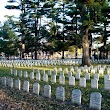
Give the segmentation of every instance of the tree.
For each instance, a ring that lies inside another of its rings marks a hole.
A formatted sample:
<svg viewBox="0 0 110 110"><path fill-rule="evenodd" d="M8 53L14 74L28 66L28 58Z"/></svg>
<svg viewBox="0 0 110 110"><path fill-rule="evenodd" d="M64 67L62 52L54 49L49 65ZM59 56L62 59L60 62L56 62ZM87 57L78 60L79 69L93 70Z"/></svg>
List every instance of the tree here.
<svg viewBox="0 0 110 110"><path fill-rule="evenodd" d="M81 22L82 24L80 28L80 32L82 37L82 44L83 52L82 61L82 65L86 65L90 66L90 62L89 47L89 36L88 38L89 34L89 30L93 27L93 25L101 22L101 14L102 16L101 10L103 6L106 2L105 0L100 1L98 0L93 1L95 0L83 0L85 1L79 0L74 1L76 2L77 7L79 7L80 12Z"/></svg>
<svg viewBox="0 0 110 110"><path fill-rule="evenodd" d="M69 3L68 6L68 10L66 11L66 15L70 17L72 19L70 20L69 21L69 22L65 28L66 28L66 33L68 33L67 37L68 35L70 37L70 41L72 41L72 43L74 46L76 51L75 52L75 58L77 58L77 51L80 46L81 48L81 37L79 33L80 21L80 15L79 17L80 12L78 8L79 7L75 7L77 6L73 3Z"/></svg>
<svg viewBox="0 0 110 110"><path fill-rule="evenodd" d="M35 55L35 59L37 59L37 56L39 48L41 44L40 43L41 38L42 40L42 36L40 35L41 31L40 33L41 24L41 20L42 16L44 13L44 12L43 8L41 4L43 1L42 0L39 0L32 2L29 4L27 5L32 8L27 8L30 13L28 14L31 19L31 23L32 23L34 27L31 31L33 34L34 32L34 47ZM34 24L33 22L34 20Z"/></svg>
<svg viewBox="0 0 110 110"><path fill-rule="evenodd" d="M1 26L0 35L2 39L0 40L1 44L0 42L1 46L0 44L1 51L0 52L6 53L5 54L5 56L9 58L9 56L15 55L15 57L18 53L17 48L18 50L18 45L16 43L18 40L18 38L15 32L14 33L14 28L13 27L15 26L11 26L14 24L12 22L11 23L9 18L8 20L4 22L3 26ZM10 20L13 21L14 22L12 19Z"/></svg>
<svg viewBox="0 0 110 110"><path fill-rule="evenodd" d="M106 0L79 0L74 0L74 2L73 2L69 0L48 0L50 1L44 0L30 1L28 0L9 0L9 2L17 2L19 1L19 5L17 6L14 5L6 6L6 8L11 9L17 9L21 10L20 20L19 24L21 28L19 28L22 38L22 42L26 44L26 49L27 52L32 51L36 52L35 53L35 59L37 59L37 54L41 47L46 50L47 47L47 50L51 49L55 51L62 51L62 58L64 58L64 51L68 49L69 46L76 45L76 57L77 55L77 48L82 45L78 45L82 43L83 52L82 61L82 65L90 65L90 46L91 46L90 42L92 42L92 38L91 34L95 27L97 25L103 22L104 16L108 16L108 14L106 14L102 13L102 9L106 6ZM47 20L48 18L50 21L46 26L42 25L42 17L44 17L45 16ZM104 34L104 39L108 39L105 37L108 35L106 31L106 22L103 23L105 23ZM42 43L42 39L46 39L46 43ZM30 38L33 42L33 46L29 40ZM43 33L45 31L47 35L46 34L46 38ZM30 45L30 49L27 48ZM47 27L47 29L45 28L43 27ZM47 42L48 46L46 44ZM27 44L30 43L29 45Z"/></svg>
<svg viewBox="0 0 110 110"><path fill-rule="evenodd" d="M52 43L47 43L50 44L52 47L53 45L53 50L56 52L62 52L62 59L64 59L64 51L68 50L68 48L70 44L70 40L66 40L68 39L66 38L69 34L67 35L66 29L66 25L69 23L70 23L66 17L66 12L67 8L66 3L68 3L68 1L64 0L65 1L61 0L63 1L55 1L47 2L46 7L47 7L48 5L52 7L49 7L50 11L48 12L46 16L50 19L51 19L51 20L48 26L49 26L50 38L49 37L48 41L52 41ZM56 5L57 3L57 7Z"/></svg>

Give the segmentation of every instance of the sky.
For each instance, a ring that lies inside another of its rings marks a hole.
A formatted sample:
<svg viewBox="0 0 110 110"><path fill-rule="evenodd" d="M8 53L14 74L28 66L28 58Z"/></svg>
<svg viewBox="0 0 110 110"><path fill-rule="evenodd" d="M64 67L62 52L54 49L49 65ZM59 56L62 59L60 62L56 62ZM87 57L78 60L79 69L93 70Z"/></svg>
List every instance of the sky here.
<svg viewBox="0 0 110 110"><path fill-rule="evenodd" d="M0 20L2 23L7 19L3 16L8 15L10 16L13 15L17 17L18 17L20 12L16 10L9 10L4 7L8 4L10 3L6 2L9 0L0 0Z"/></svg>

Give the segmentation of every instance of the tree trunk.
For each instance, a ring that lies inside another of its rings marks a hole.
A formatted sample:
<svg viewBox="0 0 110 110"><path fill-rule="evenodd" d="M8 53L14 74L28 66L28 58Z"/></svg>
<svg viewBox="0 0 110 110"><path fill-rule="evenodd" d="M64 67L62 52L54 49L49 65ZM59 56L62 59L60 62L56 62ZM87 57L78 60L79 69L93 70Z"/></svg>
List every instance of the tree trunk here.
<svg viewBox="0 0 110 110"><path fill-rule="evenodd" d="M38 45L37 46L38 42L37 40L38 36L38 32L37 28L38 24L38 18L36 19L35 17L35 42L34 40L35 46L35 60L39 59L37 57Z"/></svg>
<svg viewBox="0 0 110 110"><path fill-rule="evenodd" d="M20 50L20 60L22 60L22 52Z"/></svg>
<svg viewBox="0 0 110 110"><path fill-rule="evenodd" d="M89 50L89 46L88 33L88 29L85 29L85 31L83 37L82 43L83 49L82 62L83 67L85 65L90 66L90 59Z"/></svg>
<svg viewBox="0 0 110 110"><path fill-rule="evenodd" d="M83 51L82 55L83 53L82 58L82 66L86 65L89 66L91 65L90 62L89 48L89 44L90 46L89 41L89 30L91 26L92 25L86 24L88 25L85 25L85 21L88 22L88 19L85 18L87 18L86 14L87 16L87 8L86 4L82 4L82 9L80 10L81 12L81 16L82 24L81 28L82 42L82 51Z"/></svg>
<svg viewBox="0 0 110 110"><path fill-rule="evenodd" d="M36 41L35 48L35 60L39 59L37 57L37 43Z"/></svg>
<svg viewBox="0 0 110 110"><path fill-rule="evenodd" d="M24 59L24 51L22 51L22 59Z"/></svg>
<svg viewBox="0 0 110 110"><path fill-rule="evenodd" d="M77 54L78 56L77 50L78 48L76 46L75 51L75 59L77 59Z"/></svg>
<svg viewBox="0 0 110 110"><path fill-rule="evenodd" d="M62 59L64 59L64 49L62 52Z"/></svg>
<svg viewBox="0 0 110 110"><path fill-rule="evenodd" d="M92 36L90 32L89 33L89 43L90 41L89 46L89 53L90 59L92 56L92 52L91 54L92 49L91 51L92 47Z"/></svg>

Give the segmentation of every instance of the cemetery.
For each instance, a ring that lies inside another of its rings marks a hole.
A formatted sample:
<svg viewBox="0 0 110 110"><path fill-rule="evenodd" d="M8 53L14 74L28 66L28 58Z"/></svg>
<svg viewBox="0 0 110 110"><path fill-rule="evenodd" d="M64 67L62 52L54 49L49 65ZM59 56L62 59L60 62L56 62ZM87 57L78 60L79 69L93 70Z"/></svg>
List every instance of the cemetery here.
<svg viewBox="0 0 110 110"><path fill-rule="evenodd" d="M0 87L5 89L12 98L16 99L16 101L22 100L28 102L32 104L31 108L31 110L33 106L40 107L36 103L40 103L43 109L53 109L63 110L65 107L65 110L71 110L72 108L78 110L83 110L87 109L87 110L91 109L98 110L109 110L110 108L110 66L107 64L98 64L96 63L100 61L94 61L96 62L92 65L88 67L89 66L82 66L78 65L82 62L78 61L76 63L76 60L69 61L71 65L67 65L68 61L69 60L52 61L49 65L48 60L42 61L43 60L35 61L24 61L26 60L19 61L13 60L15 61L8 61L0 62ZM27 64L25 63L28 62Z"/></svg>
<svg viewBox="0 0 110 110"><path fill-rule="evenodd" d="M0 110L110 110L110 0L0 0L0 63ZM2 16L4 17L2 22Z"/></svg>

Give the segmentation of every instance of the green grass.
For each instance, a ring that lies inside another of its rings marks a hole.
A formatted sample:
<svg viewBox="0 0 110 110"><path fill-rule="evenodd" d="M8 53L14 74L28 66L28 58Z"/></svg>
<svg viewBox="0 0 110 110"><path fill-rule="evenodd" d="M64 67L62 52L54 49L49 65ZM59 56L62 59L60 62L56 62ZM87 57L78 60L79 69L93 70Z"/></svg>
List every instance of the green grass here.
<svg viewBox="0 0 110 110"><path fill-rule="evenodd" d="M75 86L71 86L68 84L68 80L69 80L67 76L67 74L65 74L66 78L65 77L66 81L65 79L65 85L63 85L59 84L59 78L57 75L57 82L54 84L52 84L50 79L51 79L49 75L49 80L48 82L44 82L43 80L43 76L41 76L41 81L36 81L34 78L33 80L28 77L29 78L23 78L23 75L22 77L16 76L10 74L10 68L2 67L0 67L0 77L5 77L3 76L10 77L14 78L14 80L19 79L21 80L23 86L23 84L24 80L28 80L30 83L30 93L33 94L32 91L32 84L36 82L38 82L40 85L40 96L39 96L38 95L36 99L34 94L34 98L32 98L32 100L28 98L29 93L28 95L26 92L26 95L22 94L21 96L21 91L17 91L17 94L15 94L12 90L9 91L12 91L9 95L10 95L18 100L20 100L20 98L23 98L23 100L30 101L35 103L37 100L37 103L39 99L38 97L42 97L41 98L46 101L42 102L41 101L41 105L43 102L43 107L45 104L45 107L50 107L49 110L53 109L54 110L53 108L57 107L55 106L57 105L59 109L56 108L55 110L63 110L63 108L62 107L67 106L71 108L74 105L72 104L71 103L71 98L72 90L75 89L80 89L82 94L82 98L81 103L82 101L82 106L83 106L82 109L81 109L81 107L77 108L77 110L82 110L84 109L85 108L89 108L90 96L91 93L94 92L100 92L102 95L102 110L110 110L110 91L108 91L104 90L104 82L103 77L100 77L100 79L98 83L99 83L98 86L99 86L98 89L92 89L91 87L90 80L88 81L86 81L86 87L84 88L79 86L79 80L75 80ZM65 99L66 104L64 105L63 106L64 102L61 107L60 102L61 104L61 102L55 100L55 99L56 88L59 86L63 86L65 89L66 94L65 92L66 101ZM43 97L42 96L44 84L45 85L47 84L51 85L52 93L51 103L50 100L51 99L46 99ZM51 66L47 67L34 67L34 69L39 69L41 71L43 69L45 69L47 74L47 70L48 70L52 69L51 70L55 67L59 68L62 67L62 69L67 68L65 67L69 68L70 66ZM14 68L12 69L17 69L19 72L20 70L25 71L25 69L28 73L29 74L32 70L32 68ZM85 75L82 73L81 77L82 77ZM91 80L93 77L93 75L91 75ZM68 110L70 110L69 108ZM54 102L55 101L55 104ZM46 103L47 102L49 103Z"/></svg>

